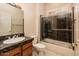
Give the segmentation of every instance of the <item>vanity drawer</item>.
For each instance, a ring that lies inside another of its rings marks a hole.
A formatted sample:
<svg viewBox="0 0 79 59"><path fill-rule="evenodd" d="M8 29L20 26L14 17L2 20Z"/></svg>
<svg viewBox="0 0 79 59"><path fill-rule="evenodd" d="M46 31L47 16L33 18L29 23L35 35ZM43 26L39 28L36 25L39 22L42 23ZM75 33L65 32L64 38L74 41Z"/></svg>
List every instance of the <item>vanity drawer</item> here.
<svg viewBox="0 0 79 59"><path fill-rule="evenodd" d="M16 48L4 53L1 53L2 56L12 56L21 55L21 49L22 48L18 47Z"/></svg>
<svg viewBox="0 0 79 59"><path fill-rule="evenodd" d="M32 42L28 43L27 43L23 45L23 50L25 50L27 48L32 46Z"/></svg>
<svg viewBox="0 0 79 59"><path fill-rule="evenodd" d="M32 47L30 47L24 50L23 51L23 56L31 56L32 54Z"/></svg>

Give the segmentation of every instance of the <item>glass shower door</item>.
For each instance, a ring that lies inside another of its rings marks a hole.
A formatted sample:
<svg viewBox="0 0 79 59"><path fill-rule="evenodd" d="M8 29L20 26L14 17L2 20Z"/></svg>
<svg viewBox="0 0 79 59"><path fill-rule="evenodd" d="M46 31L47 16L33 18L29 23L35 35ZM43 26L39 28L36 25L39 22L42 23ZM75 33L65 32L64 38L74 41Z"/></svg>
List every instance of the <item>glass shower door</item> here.
<svg viewBox="0 0 79 59"><path fill-rule="evenodd" d="M72 45L73 42L74 44L74 37L73 39L74 35L74 24L73 19L74 21L73 17L74 19L73 14L73 12L67 12L69 13L65 13L52 16L47 17L43 17L42 20L42 25L41 23L42 28L41 26L42 30L41 28L42 32L41 31L42 35L42 39L40 40L43 40L50 43L50 42L55 44L59 45L63 46L62 45L70 48L74 47ZM46 38L47 38L47 39L46 40Z"/></svg>

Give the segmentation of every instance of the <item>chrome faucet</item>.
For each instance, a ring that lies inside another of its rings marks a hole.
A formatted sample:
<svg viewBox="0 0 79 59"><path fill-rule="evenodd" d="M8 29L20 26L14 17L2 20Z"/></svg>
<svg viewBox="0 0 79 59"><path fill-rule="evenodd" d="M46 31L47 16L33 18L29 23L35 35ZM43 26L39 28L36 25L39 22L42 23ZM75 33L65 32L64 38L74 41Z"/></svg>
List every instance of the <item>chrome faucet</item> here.
<svg viewBox="0 0 79 59"><path fill-rule="evenodd" d="M18 35L15 35L11 38L15 38L19 36Z"/></svg>
<svg viewBox="0 0 79 59"><path fill-rule="evenodd" d="M15 35L11 38L15 38L17 36Z"/></svg>

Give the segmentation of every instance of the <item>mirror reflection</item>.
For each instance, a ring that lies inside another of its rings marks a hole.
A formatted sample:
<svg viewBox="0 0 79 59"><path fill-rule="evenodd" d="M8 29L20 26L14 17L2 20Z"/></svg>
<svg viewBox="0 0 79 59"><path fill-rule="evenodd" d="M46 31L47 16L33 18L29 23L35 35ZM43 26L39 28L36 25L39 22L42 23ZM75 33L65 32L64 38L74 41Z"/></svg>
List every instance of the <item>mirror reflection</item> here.
<svg viewBox="0 0 79 59"><path fill-rule="evenodd" d="M0 4L0 36L14 34L23 33L24 32L23 29L24 27L23 22L24 16L23 15L23 11L20 9L13 6L9 4L2 4L4 3Z"/></svg>

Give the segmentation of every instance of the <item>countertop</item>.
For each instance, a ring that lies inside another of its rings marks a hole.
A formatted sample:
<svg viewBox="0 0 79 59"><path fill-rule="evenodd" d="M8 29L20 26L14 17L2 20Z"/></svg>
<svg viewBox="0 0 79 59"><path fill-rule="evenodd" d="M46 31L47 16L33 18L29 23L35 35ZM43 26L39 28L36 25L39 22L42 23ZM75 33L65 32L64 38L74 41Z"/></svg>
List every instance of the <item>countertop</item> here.
<svg viewBox="0 0 79 59"><path fill-rule="evenodd" d="M25 37L25 40L24 40L20 42L16 43L12 44L14 43L10 44L3 44L3 41L0 41L0 51L2 51L6 49L10 49L8 48L14 46L19 46L21 43L26 42L27 43L33 40L33 38L29 37Z"/></svg>

